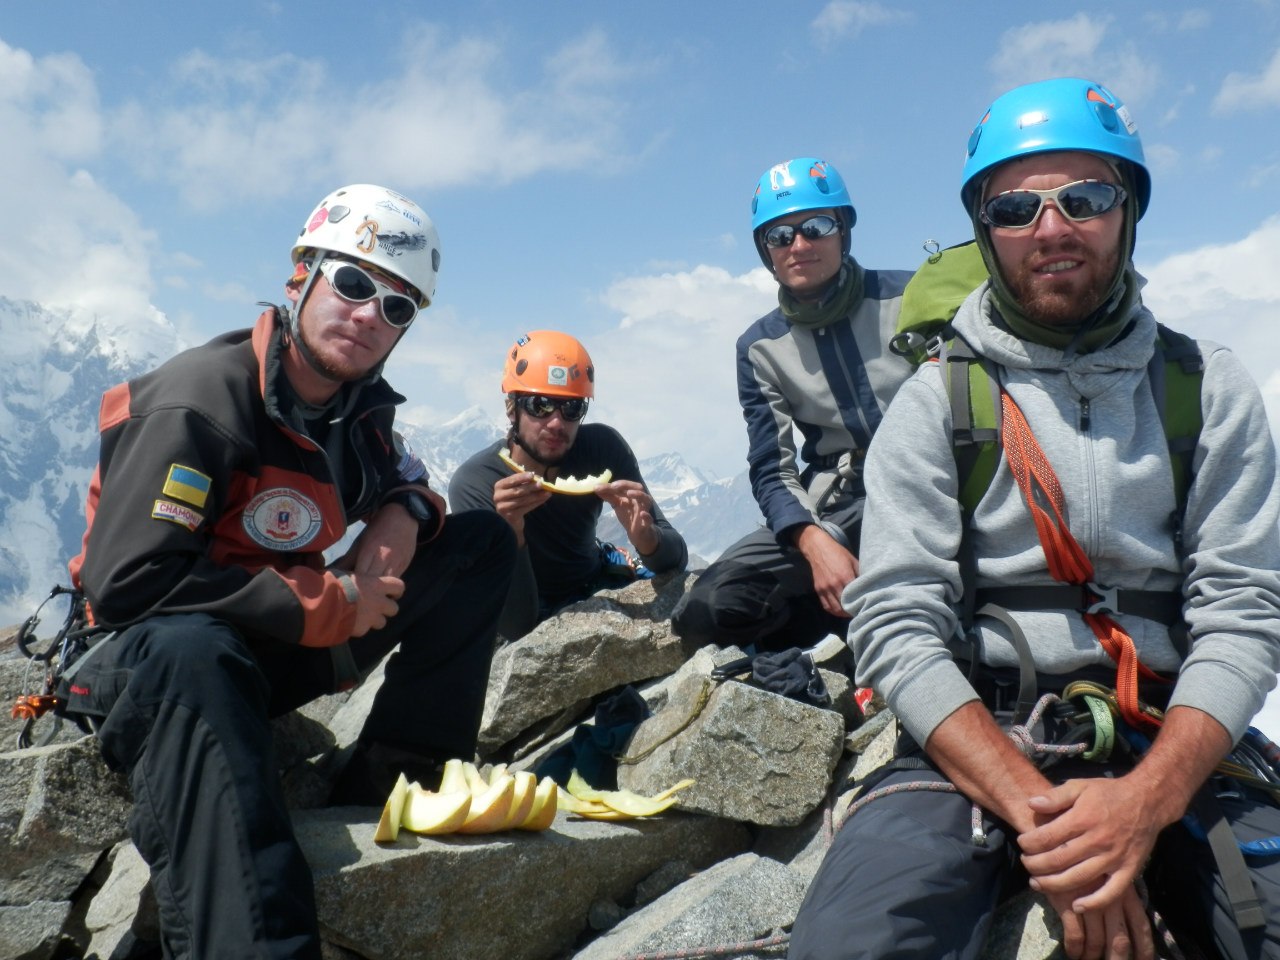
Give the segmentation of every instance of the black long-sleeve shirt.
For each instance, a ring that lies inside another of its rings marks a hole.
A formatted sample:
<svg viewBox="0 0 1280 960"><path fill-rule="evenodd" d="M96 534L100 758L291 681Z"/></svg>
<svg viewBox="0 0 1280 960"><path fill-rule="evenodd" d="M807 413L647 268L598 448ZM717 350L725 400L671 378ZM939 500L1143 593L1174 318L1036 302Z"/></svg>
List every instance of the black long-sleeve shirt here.
<svg viewBox="0 0 1280 960"><path fill-rule="evenodd" d="M588 586L600 576L602 567L595 530L605 502L595 495L556 495L525 517L525 545L518 553L516 570L500 622L500 633L512 640L528 632L538 622L539 605L554 607L568 598L590 591ZM644 484L636 458L619 432L604 424L583 424L558 470L558 476L584 477L611 470L613 480L631 480ZM457 469L448 487L451 510L482 509L494 510L494 484L512 472L498 457L498 451L506 445L506 440L495 442L471 457ZM641 557L645 565L656 573L684 568L687 561L687 547L681 535L669 523L655 503L652 513L660 543L654 552Z"/></svg>

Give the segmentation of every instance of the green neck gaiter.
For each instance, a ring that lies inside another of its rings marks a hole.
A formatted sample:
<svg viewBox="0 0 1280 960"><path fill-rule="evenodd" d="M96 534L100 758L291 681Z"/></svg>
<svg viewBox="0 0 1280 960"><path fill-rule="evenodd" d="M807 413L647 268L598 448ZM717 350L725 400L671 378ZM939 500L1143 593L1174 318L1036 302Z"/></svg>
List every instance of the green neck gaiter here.
<svg viewBox="0 0 1280 960"><path fill-rule="evenodd" d="M1079 325L1067 327L1040 324L1024 315L1006 293L1003 284L993 283L992 294L998 312L1012 333L1024 340L1062 350L1073 345L1075 353L1089 353L1109 343L1120 332L1138 298L1139 284L1133 268L1130 264L1123 271L1110 299Z"/></svg>
<svg viewBox="0 0 1280 960"><path fill-rule="evenodd" d="M778 299L781 311L786 319L795 326L810 329L818 329L829 325L849 313L861 299L864 289L864 270L851 256L845 255L837 281L823 296L816 300L797 300L786 286L779 285Z"/></svg>

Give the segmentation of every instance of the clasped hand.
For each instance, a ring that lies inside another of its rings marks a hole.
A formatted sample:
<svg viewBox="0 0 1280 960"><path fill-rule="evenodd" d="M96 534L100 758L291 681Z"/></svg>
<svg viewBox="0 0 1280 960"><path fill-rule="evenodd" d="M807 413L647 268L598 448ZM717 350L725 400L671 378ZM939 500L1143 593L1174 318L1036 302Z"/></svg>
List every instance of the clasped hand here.
<svg viewBox="0 0 1280 960"><path fill-rule="evenodd" d="M1160 827L1150 817L1146 799L1134 785L1123 777L1072 780L1028 801L1039 824L1018 837L1023 863L1031 877L1031 887L1044 893L1063 920L1065 950L1071 958L1154 958L1154 943L1145 908L1133 885L1153 848Z"/></svg>

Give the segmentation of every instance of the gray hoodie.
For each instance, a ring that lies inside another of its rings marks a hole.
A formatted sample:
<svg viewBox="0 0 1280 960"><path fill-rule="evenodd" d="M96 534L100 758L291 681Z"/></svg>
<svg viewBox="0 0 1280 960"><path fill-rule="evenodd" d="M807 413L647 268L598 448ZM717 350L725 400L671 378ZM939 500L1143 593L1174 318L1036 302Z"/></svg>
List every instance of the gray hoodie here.
<svg viewBox="0 0 1280 960"><path fill-rule="evenodd" d="M1170 704L1195 707L1214 717L1237 740L1261 706L1280 669L1280 512L1274 447L1259 391L1230 350L1201 341L1206 364L1201 399L1203 422L1185 514L1185 562L1180 570L1168 521L1176 502L1166 439L1146 372L1155 345L1156 321L1142 305L1135 308L1133 329L1118 342L1092 353L1066 358L1062 351L1022 340L992 324L987 283L966 299L953 324L978 353L992 359L1062 483L1071 531L1094 564L1097 584L1147 590L1181 590L1193 646L1184 663L1163 624L1133 616L1117 616L1146 666L1178 677ZM978 697L950 655L946 641L956 636L961 583L956 558L962 533L949 397L938 363L927 363L900 389L870 447L865 476L868 494L862 541L861 574L844 592L859 683L876 689L920 744L953 710ZM1002 455L991 485L973 513L978 587L1054 584L1021 493ZM1060 610L1013 614L1027 635L1040 674L1060 674L1112 662L1078 612ZM1017 657L1002 625L980 617L984 663L1017 667Z"/></svg>

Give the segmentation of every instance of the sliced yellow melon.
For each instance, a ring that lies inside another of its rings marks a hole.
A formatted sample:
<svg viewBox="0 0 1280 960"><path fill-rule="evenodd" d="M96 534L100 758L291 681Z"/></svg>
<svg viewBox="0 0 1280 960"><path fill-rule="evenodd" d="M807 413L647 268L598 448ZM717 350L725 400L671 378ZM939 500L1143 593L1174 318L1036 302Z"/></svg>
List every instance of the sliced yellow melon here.
<svg viewBox="0 0 1280 960"><path fill-rule="evenodd" d="M673 795L661 800L640 795L628 790L602 791L599 802L620 813L636 817L653 816L666 810L675 804L678 798Z"/></svg>
<svg viewBox="0 0 1280 960"><path fill-rule="evenodd" d="M509 812L514 794L515 778L509 774L505 774L479 796L472 795L470 810L465 821L457 832L469 834L490 833L502 828Z"/></svg>
<svg viewBox="0 0 1280 960"><path fill-rule="evenodd" d="M519 771L511 775L515 782L513 796L507 817L498 829L503 830L514 829L524 822L532 811L538 784L536 776L530 771ZM495 782L500 776L506 775L505 771L494 778Z"/></svg>
<svg viewBox="0 0 1280 960"><path fill-rule="evenodd" d="M538 482L541 487L552 492L574 495L592 494L597 488L612 481L612 473L610 469L606 469L599 474L580 478L572 476L558 477L552 482L538 477ZM509 449L504 447L498 451L499 458L514 472L531 472L511 458Z"/></svg>
<svg viewBox="0 0 1280 960"><path fill-rule="evenodd" d="M581 816L605 820L613 820L656 815L672 807L677 801L675 794L693 784L693 779L683 780L657 795L647 797L628 790L599 790L590 786L575 768L571 773L566 791L561 791L559 803L560 807Z"/></svg>
<svg viewBox="0 0 1280 960"><path fill-rule="evenodd" d="M582 800L566 790L560 790L557 794L557 804L558 808L579 816L602 819L608 819L620 817L617 811L600 802L594 801Z"/></svg>
<svg viewBox="0 0 1280 960"><path fill-rule="evenodd" d="M416 783L410 785L403 813L403 825L405 829L421 834L434 835L454 833L464 825L470 812L472 797L469 791L457 791L445 793L429 792Z"/></svg>
<svg viewBox="0 0 1280 960"><path fill-rule="evenodd" d="M590 786L575 768L571 772L567 787L568 792L578 799L586 801L599 801L601 792Z"/></svg>
<svg viewBox="0 0 1280 960"><path fill-rule="evenodd" d="M693 779L685 779L680 781L671 787L657 794L653 795L652 800L664 800L678 792L694 785L696 781Z"/></svg>
<svg viewBox="0 0 1280 960"><path fill-rule="evenodd" d="M397 840L409 785L405 776L401 772L385 804L377 827L374 836L375 842L393 842Z"/></svg>
<svg viewBox="0 0 1280 960"><path fill-rule="evenodd" d="M463 766L464 762L460 759L449 759L445 764L442 774L441 784L438 789L440 793L450 793L470 790L470 786L465 774Z"/></svg>
<svg viewBox="0 0 1280 960"><path fill-rule="evenodd" d="M538 784L535 792L533 805L525 820L516 826L521 830L538 831L548 829L554 821L558 805L559 785L549 776L543 778Z"/></svg>
<svg viewBox="0 0 1280 960"><path fill-rule="evenodd" d="M491 784L483 776L472 762L463 762L462 767L468 787L474 797L478 797L487 791Z"/></svg>

